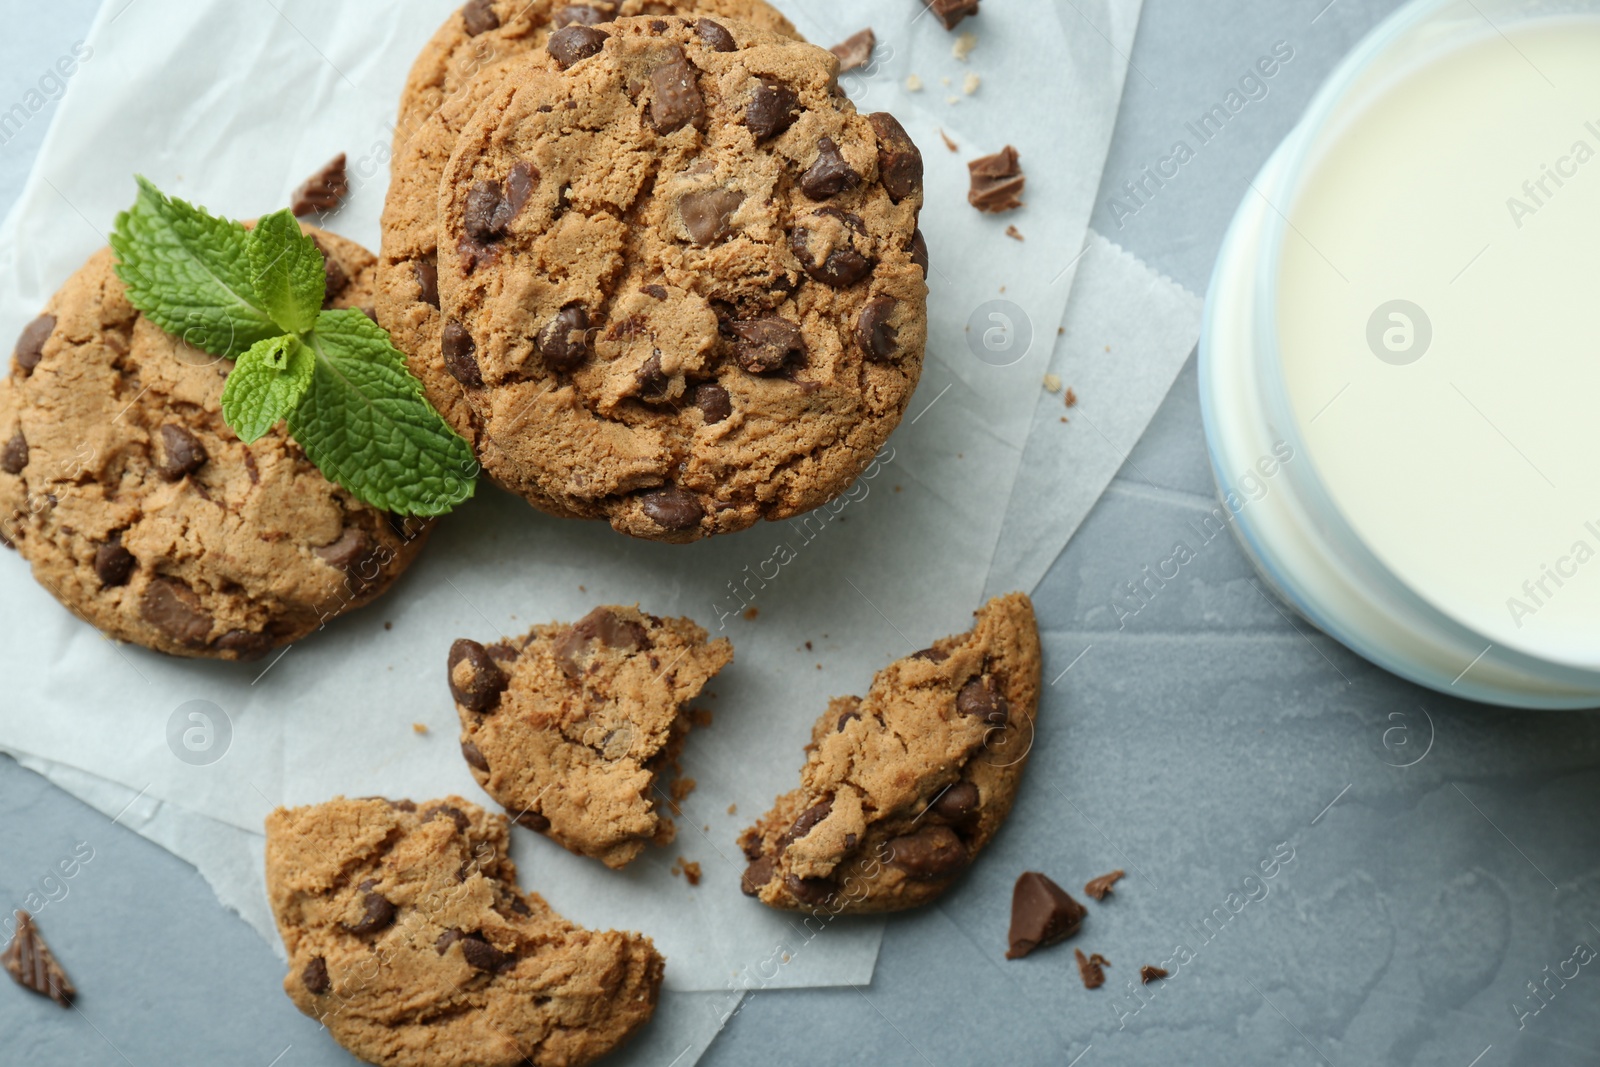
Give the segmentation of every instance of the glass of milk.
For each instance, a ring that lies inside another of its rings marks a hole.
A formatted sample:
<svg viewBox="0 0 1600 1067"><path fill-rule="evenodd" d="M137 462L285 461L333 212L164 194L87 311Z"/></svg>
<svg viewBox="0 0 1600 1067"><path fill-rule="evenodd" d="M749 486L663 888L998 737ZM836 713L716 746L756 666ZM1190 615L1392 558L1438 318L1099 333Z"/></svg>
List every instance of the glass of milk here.
<svg viewBox="0 0 1600 1067"><path fill-rule="evenodd" d="M1378 27L1340 66L1252 186L1228 234L1212 280L1201 347L1202 404L1222 505L1247 552L1280 595L1317 626L1376 663L1415 682L1464 698L1527 708L1600 707L1600 3L1469 0L1415 0Z"/></svg>

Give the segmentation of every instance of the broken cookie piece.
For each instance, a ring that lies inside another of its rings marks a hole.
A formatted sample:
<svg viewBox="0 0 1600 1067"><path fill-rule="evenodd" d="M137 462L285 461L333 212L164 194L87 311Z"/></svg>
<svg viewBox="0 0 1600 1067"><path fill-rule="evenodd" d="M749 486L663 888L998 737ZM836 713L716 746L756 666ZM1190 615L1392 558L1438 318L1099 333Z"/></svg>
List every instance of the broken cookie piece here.
<svg viewBox="0 0 1600 1067"><path fill-rule="evenodd" d="M30 914L22 909L15 912L16 926L12 940L0 957L0 964L19 986L47 997L63 1007L71 1007L77 991L39 932Z"/></svg>
<svg viewBox="0 0 1600 1067"><path fill-rule="evenodd" d="M650 1019L658 997L665 963L649 939L640 934L585 930L558 916L539 895L521 891L508 851L508 821L455 796L427 803L340 798L319 805L274 811L266 820L266 878L268 895L290 964L284 991L303 1013L321 1022L341 1045L365 1061L390 1067L469 1063L483 1067L572 1067L592 1062L621 1044Z"/></svg>
<svg viewBox="0 0 1600 1067"><path fill-rule="evenodd" d="M940 897L986 845L1008 813L1032 743L1040 683L1040 649L1031 601L1021 593L997 598L978 611L975 628L880 670L865 698L837 697L815 726L799 788L779 798L771 811L739 839L750 863L741 882L744 892L775 908L797 910L824 908L833 914L890 912L918 906Z"/></svg>
<svg viewBox="0 0 1600 1067"><path fill-rule="evenodd" d="M726 638L708 643L706 631L688 619L662 619L629 606L596 608L577 624L540 626L526 636L486 647L468 639L455 642L448 661L449 681L462 725L462 751L476 780L516 821L547 836L569 850L619 869L637 857L647 843L666 844L674 838L676 828L663 811L673 801L660 777L670 768L693 721L689 704L734 655Z"/></svg>

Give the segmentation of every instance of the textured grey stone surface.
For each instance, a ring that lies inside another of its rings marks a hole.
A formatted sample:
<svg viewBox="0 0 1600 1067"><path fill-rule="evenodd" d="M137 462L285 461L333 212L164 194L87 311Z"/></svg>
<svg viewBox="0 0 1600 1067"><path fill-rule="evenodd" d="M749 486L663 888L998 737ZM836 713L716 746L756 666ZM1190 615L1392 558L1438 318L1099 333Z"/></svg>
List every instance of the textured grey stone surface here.
<svg viewBox="0 0 1600 1067"><path fill-rule="evenodd" d="M1284 614L1259 591L1233 543L1197 532L1210 492L1192 362L1124 471L1037 592L1050 686L1032 769L1010 822L982 863L939 906L891 922L870 988L756 993L703 1061L712 1064L1264 1064L1571 1065L1600 1063L1600 963L1578 964L1577 944L1600 947L1600 716L1511 714L1448 700L1388 677ZM288 1007L272 952L217 903L192 869L3 759L0 763L0 903L21 902L80 841L96 850L40 920L85 993L76 1013L0 986L0 1063L334 1065L351 1062ZM1148 0L1095 225L1181 283L1201 292L1226 223L1255 173L1338 57L1396 4L1377 0ZM1025 868L1046 871L1071 889L1115 866L1130 871L1112 898L1092 910L1077 944L1111 958L1106 989L1083 991L1067 945L1014 963L1002 959L1011 881ZM20 97L38 67L81 35L95 4L64 0L17 14L0 44L0 101ZM1280 40L1296 54L1210 144L1197 145L1184 124L1221 98ZM1119 619L1111 600L1183 540L1196 556L1133 616ZM1196 157L1130 214L1110 199L1182 138ZM15 195L45 126L43 113L0 151L0 195ZM1191 954L1172 980L1130 995L1139 965L1172 959L1180 944Z"/></svg>

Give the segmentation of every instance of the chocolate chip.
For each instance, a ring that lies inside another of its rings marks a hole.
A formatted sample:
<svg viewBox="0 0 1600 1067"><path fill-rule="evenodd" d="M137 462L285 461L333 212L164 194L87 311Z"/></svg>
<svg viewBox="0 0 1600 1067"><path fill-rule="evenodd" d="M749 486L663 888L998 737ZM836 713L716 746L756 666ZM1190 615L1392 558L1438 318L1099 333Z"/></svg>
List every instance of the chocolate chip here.
<svg viewBox="0 0 1600 1067"><path fill-rule="evenodd" d="M696 82L694 69L680 47L673 45L666 50L667 59L651 73L653 96L649 108L651 124L661 134L670 134L692 123L698 124L704 112L704 102Z"/></svg>
<svg viewBox="0 0 1600 1067"><path fill-rule="evenodd" d="M4 953L0 955L0 963L15 982L24 988L51 999L64 1008L70 1008L78 992L40 934L29 912L20 909L15 912L16 924L14 934Z"/></svg>
<svg viewBox="0 0 1600 1067"><path fill-rule="evenodd" d="M530 198L540 178L540 173L530 162L519 161L513 165L506 181L506 204L511 220L519 214Z"/></svg>
<svg viewBox="0 0 1600 1067"><path fill-rule="evenodd" d="M538 833L544 833L548 831L551 825L550 820L540 813L531 811L526 811L516 815L513 821L526 828Z"/></svg>
<svg viewBox="0 0 1600 1067"><path fill-rule="evenodd" d="M377 314L375 308L369 307L363 307L359 309L367 318L375 324L377 324Z"/></svg>
<svg viewBox="0 0 1600 1067"><path fill-rule="evenodd" d="M671 380L663 371L661 352L655 351L645 362L636 373L635 378L640 398L647 400L659 400L665 398L671 386Z"/></svg>
<svg viewBox="0 0 1600 1067"><path fill-rule="evenodd" d="M804 904L823 904L833 896L837 888L836 884L830 879L818 878L802 878L792 874L785 876L784 886L795 899Z"/></svg>
<svg viewBox="0 0 1600 1067"><path fill-rule="evenodd" d="M746 113L746 125L757 142L764 141L790 129L802 110L798 94L786 84L771 78L762 78L752 94Z"/></svg>
<svg viewBox="0 0 1600 1067"><path fill-rule="evenodd" d="M936 663L941 663L948 659L950 654L949 652L930 647L913 654L911 658Z"/></svg>
<svg viewBox="0 0 1600 1067"><path fill-rule="evenodd" d="M601 52L609 35L588 25L574 24L558 30L551 36L547 44L547 50L561 70L566 70L576 63Z"/></svg>
<svg viewBox="0 0 1600 1067"><path fill-rule="evenodd" d="M207 643L213 623L212 617L191 587L180 580L167 577L154 578L141 597L140 612L142 619L176 642L191 648L203 648Z"/></svg>
<svg viewBox="0 0 1600 1067"><path fill-rule="evenodd" d="M371 540L364 531L356 527L345 527L339 539L330 544L313 549L313 554L331 567L354 577L370 581L377 577L376 568L371 566L375 561Z"/></svg>
<svg viewBox="0 0 1600 1067"><path fill-rule="evenodd" d="M868 119L877 134L879 179L893 201L897 203L921 190L923 178L923 161L920 151L895 116L885 112L869 114Z"/></svg>
<svg viewBox="0 0 1600 1067"><path fill-rule="evenodd" d="M892 296L880 295L870 300L859 316L856 329L856 341L867 359L874 362L888 362L899 354L900 348L897 329L888 323L898 303Z"/></svg>
<svg viewBox="0 0 1600 1067"><path fill-rule="evenodd" d="M658 284L650 284L642 287L641 292L652 297L657 300L666 300L668 296L668 291L665 287Z"/></svg>
<svg viewBox="0 0 1600 1067"><path fill-rule="evenodd" d="M696 386L693 396L693 404L701 410L705 424L710 425L718 424L728 418L732 412L731 397L727 390L719 384L706 383Z"/></svg>
<svg viewBox="0 0 1600 1067"><path fill-rule="evenodd" d="M745 200L745 194L736 190L716 188L686 194L678 200L679 213L692 240L699 245L708 245L728 235L732 231L731 218Z"/></svg>
<svg viewBox="0 0 1600 1067"><path fill-rule="evenodd" d="M238 661L249 662L261 659L276 646L276 640L271 634L233 628L212 643L212 648L221 651L234 653Z"/></svg>
<svg viewBox="0 0 1600 1067"><path fill-rule="evenodd" d="M1025 178L1020 167L1018 151L1008 144L1001 152L969 162L970 187L968 199L970 204L985 213L1000 213L1023 207L1020 195L1025 185Z"/></svg>
<svg viewBox="0 0 1600 1067"><path fill-rule="evenodd" d="M314 214L326 214L335 211L349 193L349 184L346 170L347 158L345 153L340 153L312 175L291 197L291 213L297 218Z"/></svg>
<svg viewBox="0 0 1600 1067"><path fill-rule="evenodd" d="M29 446L22 431L18 429L0 452L0 470L11 475L19 475L28 465L30 458Z"/></svg>
<svg viewBox="0 0 1600 1067"><path fill-rule="evenodd" d="M474 339L464 325L452 318L444 326L441 337L441 349L446 370L461 384L470 388L482 388L484 384L480 367L475 357L476 348Z"/></svg>
<svg viewBox="0 0 1600 1067"><path fill-rule="evenodd" d="M1037 948L1053 945L1077 933L1088 910L1074 900L1055 882L1039 872L1024 872L1014 885L1011 916L1006 959L1020 959Z"/></svg>
<svg viewBox="0 0 1600 1067"><path fill-rule="evenodd" d="M121 543L121 532L113 534L109 540L97 547L94 559L95 572L103 588L112 588L126 585L130 578L137 562L134 556Z"/></svg>
<svg viewBox="0 0 1600 1067"><path fill-rule="evenodd" d="M513 967L516 963L518 958L515 953L499 951L480 934L471 934L461 937L460 942L463 955L468 964L477 970L493 973Z"/></svg>
<svg viewBox="0 0 1600 1067"><path fill-rule="evenodd" d="M893 838L886 843L887 862L899 868L912 878L919 880L936 880L952 875L968 864L968 854L965 846L953 831L944 826L928 826L912 834Z"/></svg>
<svg viewBox="0 0 1600 1067"><path fill-rule="evenodd" d="M653 492L645 493L641 500L646 518L664 530L678 531L691 530L700 525L700 520L705 517L705 510L695 498L681 489L658 489Z"/></svg>
<svg viewBox="0 0 1600 1067"><path fill-rule="evenodd" d="M493 9L491 0L470 0L461 11L468 35L474 37L498 28L501 24L498 16Z"/></svg>
<svg viewBox="0 0 1600 1067"><path fill-rule="evenodd" d="M435 947L437 955L443 955L453 945L459 941L465 936L460 930L453 928L448 928L435 940Z"/></svg>
<svg viewBox="0 0 1600 1067"><path fill-rule="evenodd" d="M569 305L561 310L538 335L537 348L547 367L556 372L573 371L588 360L590 352L590 320L586 309L580 305Z"/></svg>
<svg viewBox="0 0 1600 1067"><path fill-rule="evenodd" d="M1169 977L1169 972L1165 969L1161 967L1152 965L1145 965L1140 968L1140 978L1142 984L1146 984Z"/></svg>
<svg viewBox="0 0 1600 1067"><path fill-rule="evenodd" d="M1112 893L1114 884L1125 876L1125 872L1119 869L1094 879L1087 883L1084 888L1085 894L1097 901L1102 901Z"/></svg>
<svg viewBox="0 0 1600 1067"><path fill-rule="evenodd" d="M478 242L486 244L502 238L515 214L506 196L505 189L500 182L484 180L475 183L468 194L463 221L464 230L469 237Z"/></svg>
<svg viewBox="0 0 1600 1067"><path fill-rule="evenodd" d="M754 897L759 895L759 890L770 882L775 872L774 861L769 857L762 857L751 862L741 877L741 890L745 895Z"/></svg>
<svg viewBox="0 0 1600 1067"><path fill-rule="evenodd" d="M552 23L557 29L573 25L588 26L598 25L612 20L615 16L615 5L607 5L607 9L585 4L574 4L559 8Z"/></svg>
<svg viewBox="0 0 1600 1067"><path fill-rule="evenodd" d="M336 258L332 255L322 241L313 236L313 240L322 256L323 260L325 279L323 306L327 309L349 287L350 278Z"/></svg>
<svg viewBox="0 0 1600 1067"><path fill-rule="evenodd" d="M1105 982L1105 977L1103 967L1109 962L1097 953L1089 957L1085 956L1081 949L1075 949L1074 952L1081 979L1085 988L1091 990L1101 988Z"/></svg>
<svg viewBox="0 0 1600 1067"><path fill-rule="evenodd" d="M458 639L452 645L448 659L449 686L457 703L471 711L483 713L491 710L499 705L503 693L509 684L509 678L488 653L482 645L469 639Z"/></svg>
<svg viewBox="0 0 1600 1067"><path fill-rule="evenodd" d="M929 807L934 814L956 826L965 826L974 821L979 809L980 797L978 788L973 782L961 781L953 784L941 792Z"/></svg>
<svg viewBox="0 0 1600 1067"><path fill-rule="evenodd" d="M980 677L967 682L959 692L956 699L956 711L963 716L979 718L989 725L1006 726L1009 720L1009 709L1004 697L993 688L990 681Z"/></svg>
<svg viewBox="0 0 1600 1067"><path fill-rule="evenodd" d="M912 243L907 247L913 264L919 267L925 279L928 275L930 264L927 242L921 231L917 229L913 233Z"/></svg>
<svg viewBox="0 0 1600 1067"><path fill-rule="evenodd" d="M195 472L209 460L207 451L198 439L186 428L173 422L162 426L159 431L164 457L158 470L161 477L170 482L175 482Z"/></svg>
<svg viewBox="0 0 1600 1067"><path fill-rule="evenodd" d="M832 798L826 798L803 811L795 820L789 829L779 838L778 847L780 852L793 843L807 836L812 829L826 819L831 812L833 802Z"/></svg>
<svg viewBox="0 0 1600 1067"><path fill-rule="evenodd" d="M397 908L392 902L372 890L376 883L370 880L361 883L359 887L363 894L363 915L356 923L340 923L346 931L357 936L363 936L383 930L393 923L396 916Z"/></svg>
<svg viewBox="0 0 1600 1067"><path fill-rule="evenodd" d="M700 18L695 25L696 33L706 46L717 52L731 52L738 50L738 44L730 32L719 23L707 18Z"/></svg>
<svg viewBox="0 0 1600 1067"><path fill-rule="evenodd" d="M313 995L319 996L327 993L331 987L331 983L324 957L313 957L306 965L302 972L301 978L304 988Z"/></svg>
<svg viewBox="0 0 1600 1067"><path fill-rule="evenodd" d="M803 358L806 353L805 340L798 325L782 318L774 316L752 320L737 320L731 323L729 328L735 339L733 354L735 361L744 369L753 374L765 374L779 370L793 358Z"/></svg>
<svg viewBox="0 0 1600 1067"><path fill-rule="evenodd" d="M21 333L15 346L13 355L17 364L26 374L31 372L38 364L42 358L42 349L57 325L57 319L54 315L44 314L32 321Z"/></svg>
<svg viewBox="0 0 1600 1067"><path fill-rule="evenodd" d="M850 722L861 720L861 715L858 708L854 708L841 714L837 721L836 732L842 733Z"/></svg>
<svg viewBox="0 0 1600 1067"><path fill-rule="evenodd" d="M580 628L592 628L594 634L604 646L629 652L641 651L651 646L649 636L644 626L637 621L623 618L605 608L594 610L579 623Z"/></svg>
<svg viewBox="0 0 1600 1067"><path fill-rule="evenodd" d="M791 236L791 249L809 275L816 280L835 288L848 288L867 278L872 273L873 263L847 244L833 249L822 262L818 262L812 258L809 246L811 232L800 226L794 230Z"/></svg>
<svg viewBox="0 0 1600 1067"><path fill-rule="evenodd" d="M441 308L438 284L438 273L436 260L430 259L416 261L413 266L414 275L419 289L418 300L437 309Z"/></svg>
<svg viewBox="0 0 1600 1067"><path fill-rule="evenodd" d="M469 817L457 807L446 805L434 805L424 810L421 814L420 822L425 823L430 822L441 816L447 816L455 825L459 833L466 834L470 828L471 824Z"/></svg>
<svg viewBox="0 0 1600 1067"><path fill-rule="evenodd" d="M953 30L966 16L979 14L979 0L924 0L925 5L947 30Z"/></svg>
<svg viewBox="0 0 1600 1067"><path fill-rule="evenodd" d="M839 73L844 73L864 66L869 62L876 43L874 32L869 26L829 49L840 61Z"/></svg>
<svg viewBox="0 0 1600 1067"><path fill-rule="evenodd" d="M470 766L486 774L490 771L489 763L477 745L471 741L463 741L460 746L463 757Z"/></svg>
<svg viewBox="0 0 1600 1067"><path fill-rule="evenodd" d="M826 136L818 141L818 158L802 176L799 183L803 193L812 200L826 200L860 184L860 176L846 161L834 141Z"/></svg>
<svg viewBox="0 0 1600 1067"><path fill-rule="evenodd" d="M760 838L751 831L748 831L738 840L746 859L753 862L763 856L763 847Z"/></svg>

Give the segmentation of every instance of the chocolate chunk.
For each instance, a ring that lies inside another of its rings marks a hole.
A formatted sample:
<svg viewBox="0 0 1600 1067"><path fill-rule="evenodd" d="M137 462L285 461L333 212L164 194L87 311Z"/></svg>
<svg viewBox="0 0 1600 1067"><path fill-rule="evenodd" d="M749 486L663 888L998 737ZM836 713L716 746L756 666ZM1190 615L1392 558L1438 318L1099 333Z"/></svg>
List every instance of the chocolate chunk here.
<svg viewBox="0 0 1600 1067"><path fill-rule="evenodd" d="M894 116L884 111L868 115L868 119L877 134L879 179L893 201L897 203L921 190L923 178L923 161L920 151L902 126Z"/></svg>
<svg viewBox="0 0 1600 1067"><path fill-rule="evenodd" d="M748 896L758 896L760 889L770 882L775 872L774 861L769 857L760 857L751 862L741 877L741 891Z"/></svg>
<svg viewBox="0 0 1600 1067"><path fill-rule="evenodd" d="M20 334L14 350L13 356L17 364L26 375L36 367L42 358L42 349L57 325L57 319L54 315L44 314L32 321Z"/></svg>
<svg viewBox="0 0 1600 1067"><path fill-rule="evenodd" d="M858 707L844 712L838 718L835 732L842 733L850 722L862 719Z"/></svg>
<svg viewBox="0 0 1600 1067"><path fill-rule="evenodd" d="M142 596L140 606L141 618L174 641L192 648L202 648L207 644L213 624L212 616L204 607L199 597L190 586L180 580L163 576L153 579Z"/></svg>
<svg viewBox="0 0 1600 1067"><path fill-rule="evenodd" d="M641 287L641 292L652 297L657 300L666 300L668 296L668 291L665 287L658 284L649 284Z"/></svg>
<svg viewBox="0 0 1600 1067"><path fill-rule="evenodd" d="M832 798L826 798L804 810L779 840L778 847L780 853L793 843L806 837L812 829L826 819L831 812L833 802Z"/></svg>
<svg viewBox="0 0 1600 1067"><path fill-rule="evenodd" d="M220 651L233 652L239 661L248 662L262 659L276 644L276 640L271 634L238 629L228 631L212 643L212 647Z"/></svg>
<svg viewBox="0 0 1600 1067"><path fill-rule="evenodd" d="M793 358L803 358L806 353L805 340L798 325L782 318L775 316L752 320L735 320L729 327L735 339L733 355L736 362L744 369L753 374L767 374L781 369Z"/></svg>
<svg viewBox="0 0 1600 1067"><path fill-rule="evenodd" d="M0 963L17 984L24 988L49 998L65 1008L70 1008L77 991L42 937L28 912L17 909L15 931L11 942L0 957Z"/></svg>
<svg viewBox="0 0 1600 1067"><path fill-rule="evenodd" d="M313 236L313 240L322 256L324 268L325 280L323 303L324 308L331 307L334 302L348 287L350 283L349 277L339 262L319 239Z"/></svg>
<svg viewBox="0 0 1600 1067"><path fill-rule="evenodd" d="M1104 967L1109 962L1098 954L1088 957L1079 949L1074 949L1075 957L1084 987L1091 990L1101 988L1105 982Z"/></svg>
<svg viewBox="0 0 1600 1067"><path fill-rule="evenodd" d="M324 957L313 957L304 968L301 975L303 987L311 994L319 996L327 993L331 987L331 983Z"/></svg>
<svg viewBox="0 0 1600 1067"><path fill-rule="evenodd" d="M816 280L837 288L848 288L867 278L872 273L873 263L847 244L833 249L823 261L819 262L812 258L809 247L810 231L798 226L791 235L791 249L809 275Z"/></svg>
<svg viewBox="0 0 1600 1067"><path fill-rule="evenodd" d="M892 296L880 295L870 300L859 315L856 331L856 341L867 359L874 362L890 362L900 351L897 329L888 323L898 303Z"/></svg>
<svg viewBox="0 0 1600 1067"><path fill-rule="evenodd" d="M615 16L616 7L612 4L605 5L605 8L583 4L573 4L560 8L555 15L553 23L556 28L562 28L573 25L592 26L612 21Z"/></svg>
<svg viewBox="0 0 1600 1067"><path fill-rule="evenodd" d="M356 923L340 923L346 931L357 936L363 936L381 931L391 925L395 920L397 909L393 903L373 890L376 881L368 880L361 883L359 887L363 894L363 915Z"/></svg>
<svg viewBox="0 0 1600 1067"><path fill-rule="evenodd" d="M526 828L538 833L546 833L550 828L551 824L548 818L537 812L531 811L525 811L514 817L513 821Z"/></svg>
<svg viewBox="0 0 1600 1067"><path fill-rule="evenodd" d="M436 260L430 259L416 261L413 266L414 275L419 289L418 300L437 309L441 308L438 284L438 273Z"/></svg>
<svg viewBox="0 0 1600 1067"><path fill-rule="evenodd" d="M704 516L703 508L695 497L679 488L673 487L643 494L642 505L645 515L663 529L669 531L685 531L697 528Z"/></svg>
<svg viewBox="0 0 1600 1067"><path fill-rule="evenodd" d="M978 787L973 782L961 781L953 784L940 793L930 806L934 814L957 826L965 827L975 822L979 813L980 795Z"/></svg>
<svg viewBox="0 0 1600 1067"><path fill-rule="evenodd" d="M330 213L338 209L344 198L350 193L346 169L347 158L345 153L340 153L312 175L291 197L291 212L297 218L315 214L320 215Z"/></svg>
<svg viewBox="0 0 1600 1067"><path fill-rule="evenodd" d="M121 532L113 534L109 540L97 547L94 559L95 572L103 588L121 587L127 584L136 565L136 559L121 543Z"/></svg>
<svg viewBox="0 0 1600 1067"><path fill-rule="evenodd" d="M515 953L499 951L479 933L462 936L459 942L466 962L475 969L490 973L495 973L515 966L518 958Z"/></svg>
<svg viewBox="0 0 1600 1067"><path fill-rule="evenodd" d="M463 219L463 224L466 234L475 241L486 244L496 241L504 236L515 213L506 197L505 189L500 182L483 180L476 182L469 191Z"/></svg>
<svg viewBox="0 0 1600 1067"><path fill-rule="evenodd" d="M510 680L482 645L469 639L458 639L452 645L448 659L449 686L457 703L471 711L483 713L496 708Z"/></svg>
<svg viewBox="0 0 1600 1067"><path fill-rule="evenodd" d="M1024 203L1019 199L1026 181L1020 166L1018 151L1008 144L1001 152L969 162L970 187L968 199L970 204L985 213L1000 213L1022 207Z"/></svg>
<svg viewBox="0 0 1600 1067"><path fill-rule="evenodd" d="M837 886L832 880L821 878L802 878L791 874L785 876L784 885L791 895L803 904L824 904L836 893Z"/></svg>
<svg viewBox="0 0 1600 1067"><path fill-rule="evenodd" d="M494 10L491 0L470 0L461 11L468 35L474 37L498 28L501 24L498 16Z"/></svg>
<svg viewBox="0 0 1600 1067"><path fill-rule="evenodd" d="M209 460L207 451L195 435L186 428L176 423L169 423L162 426L159 430L164 457L158 469L160 476L167 481L175 482L195 472Z"/></svg>
<svg viewBox="0 0 1600 1067"><path fill-rule="evenodd" d="M660 400L665 398L670 389L671 379L663 372L661 352L655 351L645 362L636 373L635 378L640 397L646 400Z"/></svg>
<svg viewBox="0 0 1600 1067"><path fill-rule="evenodd" d="M894 838L886 843L887 862L907 872L908 876L920 880L935 880L950 876L964 868L968 862L968 854L965 846L953 831L944 826L930 826L919 830L912 834Z"/></svg>
<svg viewBox="0 0 1600 1067"><path fill-rule="evenodd" d="M423 811L420 817L421 823L427 823L433 821L441 816L446 816L454 823L459 833L463 834L467 833L471 825L469 817L458 808L448 805L434 805Z"/></svg>
<svg viewBox="0 0 1600 1067"><path fill-rule="evenodd" d="M1165 969L1161 967L1152 965L1143 965L1140 970L1140 978L1142 984L1146 984L1169 977L1169 972Z"/></svg>
<svg viewBox="0 0 1600 1067"><path fill-rule="evenodd" d="M443 955L453 945L459 941L465 936L460 930L453 928L448 928L435 940L435 947L437 955Z"/></svg>
<svg viewBox="0 0 1600 1067"><path fill-rule="evenodd" d="M706 383L696 386L693 396L693 404L700 409L707 425L717 424L728 418L732 412L731 397L727 390L719 384Z"/></svg>
<svg viewBox="0 0 1600 1067"><path fill-rule="evenodd" d="M1068 895L1056 882L1039 872L1024 872L1014 885L1007 959L1021 959L1037 948L1053 945L1077 933L1087 912L1085 908Z"/></svg>
<svg viewBox="0 0 1600 1067"><path fill-rule="evenodd" d="M488 762L477 745L471 741L463 741L460 746L463 757L470 766L486 774L490 771Z"/></svg>
<svg viewBox="0 0 1600 1067"><path fill-rule="evenodd" d="M696 33L706 46L717 52L731 52L738 50L738 44L730 32L719 23L707 18L700 18L696 24Z"/></svg>
<svg viewBox="0 0 1600 1067"><path fill-rule="evenodd" d="M628 652L642 651L650 646L649 634L640 623L619 617L604 607L595 609L561 635L556 642L554 652L562 672L573 679L582 675L582 660L592 642L598 641L604 646Z"/></svg>
<svg viewBox="0 0 1600 1067"><path fill-rule="evenodd" d="M1111 895L1114 884L1125 876L1125 872L1120 869L1094 879L1087 883L1084 888L1085 894L1097 901L1103 901L1107 895Z"/></svg>
<svg viewBox="0 0 1600 1067"><path fill-rule="evenodd" d="M680 47L674 45L666 50L667 59L651 73L653 96L649 108L651 124L659 133L670 134L692 123L698 124L704 113L704 102L696 82L694 69Z"/></svg>
<svg viewBox="0 0 1600 1067"><path fill-rule="evenodd" d="M344 572L353 577L371 580L377 577L371 540L366 532L356 527L345 527L339 539L330 544L313 549L313 554L334 569Z"/></svg>
<svg viewBox="0 0 1600 1067"><path fill-rule="evenodd" d="M979 14L979 0L924 0L925 5L948 31L954 29L966 16Z"/></svg>
<svg viewBox="0 0 1600 1067"><path fill-rule="evenodd" d="M18 429L0 452L0 470L11 475L19 475L27 467L30 457L29 446L22 431Z"/></svg>
<svg viewBox="0 0 1600 1067"><path fill-rule="evenodd" d="M565 70L582 60L600 53L609 35L591 26L575 23L552 33L546 48L561 70Z"/></svg>
<svg viewBox="0 0 1600 1067"><path fill-rule="evenodd" d="M941 663L948 659L951 653L931 647L914 653L911 658L936 663Z"/></svg>
<svg viewBox="0 0 1600 1067"><path fill-rule="evenodd" d="M475 355L476 349L475 342L465 325L452 318L444 326L441 338L441 349L446 370L461 384L470 388L483 388L484 382Z"/></svg>
<svg viewBox="0 0 1600 1067"><path fill-rule="evenodd" d="M827 136L818 141L818 158L802 176L799 183L803 193L812 200L826 200L860 184L860 176L846 161L834 141Z"/></svg>
<svg viewBox="0 0 1600 1067"><path fill-rule="evenodd" d="M513 166L506 180L506 205L509 212L508 224L523 208L530 198L540 178L540 173L530 162L518 161Z"/></svg>
<svg viewBox="0 0 1600 1067"><path fill-rule="evenodd" d="M716 188L685 194L678 202L679 213L692 240L699 245L708 245L728 235L732 231L731 218L745 200L745 194L736 190Z"/></svg>
<svg viewBox="0 0 1600 1067"><path fill-rule="evenodd" d="M967 682L959 692L956 699L956 710L960 715L979 718L986 723L996 726L1005 726L1009 720L1009 709L1004 697L998 693L986 679L979 677Z"/></svg>
<svg viewBox="0 0 1600 1067"><path fill-rule="evenodd" d="M788 130L797 119L802 109L798 94L787 85L775 79L763 77L753 92L746 113L746 125L757 142L764 141Z"/></svg>
<svg viewBox="0 0 1600 1067"><path fill-rule="evenodd" d="M580 305L570 305L561 310L540 333L537 340L537 348L547 367L556 372L573 371L587 361L590 351L590 320L586 309Z"/></svg>
<svg viewBox="0 0 1600 1067"><path fill-rule="evenodd" d="M872 26L846 38L827 50L839 57L839 74L865 66L872 58L872 50L878 46L878 35L872 32Z"/></svg>
<svg viewBox="0 0 1600 1067"><path fill-rule="evenodd" d="M913 235L912 241L908 249L913 264L920 268L925 279L928 275L930 264L927 242L921 231L917 228Z"/></svg>

